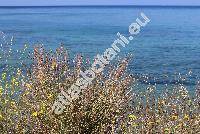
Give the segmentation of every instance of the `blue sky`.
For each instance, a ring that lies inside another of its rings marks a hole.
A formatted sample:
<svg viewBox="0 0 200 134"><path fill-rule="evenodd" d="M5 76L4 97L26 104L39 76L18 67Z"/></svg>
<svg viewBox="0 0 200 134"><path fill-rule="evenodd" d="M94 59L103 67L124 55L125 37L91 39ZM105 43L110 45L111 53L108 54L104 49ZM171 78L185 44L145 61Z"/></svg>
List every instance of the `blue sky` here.
<svg viewBox="0 0 200 134"><path fill-rule="evenodd" d="M0 6L36 6L53 5L200 5L200 0L0 0Z"/></svg>

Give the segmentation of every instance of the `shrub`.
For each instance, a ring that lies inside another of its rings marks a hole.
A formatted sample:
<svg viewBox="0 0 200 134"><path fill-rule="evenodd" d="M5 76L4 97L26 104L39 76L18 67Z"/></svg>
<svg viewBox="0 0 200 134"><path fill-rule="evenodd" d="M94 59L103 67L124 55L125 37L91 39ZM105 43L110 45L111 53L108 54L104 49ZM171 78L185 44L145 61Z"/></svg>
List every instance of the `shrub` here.
<svg viewBox="0 0 200 134"><path fill-rule="evenodd" d="M155 96L155 87L151 86L144 92L139 94L133 94L133 86L136 82L135 78L127 72L127 67L131 56L129 56L106 66L104 71L98 74L92 83L86 89L81 92L80 96L67 107L61 115L55 115L52 110L52 106L61 90L67 91L72 84L80 77L80 70L87 70L90 66L90 62L79 54L72 63L66 50L62 46L54 52L45 51L43 47L39 46L34 49L33 55L30 58L32 64L21 67L17 69L12 73L8 72L2 72L0 84L0 133L18 133L45 134L76 133L85 134L100 133L197 133L200 131L198 126L200 118L199 111L199 84L197 84L197 95L195 98L191 98L188 93L186 88L182 85L175 86L172 92L164 92L164 94L159 96ZM17 95L19 99L15 99Z"/></svg>

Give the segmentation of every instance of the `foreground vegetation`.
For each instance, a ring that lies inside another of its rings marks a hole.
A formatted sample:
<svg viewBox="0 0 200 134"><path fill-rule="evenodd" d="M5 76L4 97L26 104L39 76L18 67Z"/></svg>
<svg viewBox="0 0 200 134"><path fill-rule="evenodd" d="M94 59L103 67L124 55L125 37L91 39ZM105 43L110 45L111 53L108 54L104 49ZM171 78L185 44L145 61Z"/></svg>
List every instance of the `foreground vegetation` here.
<svg viewBox="0 0 200 134"><path fill-rule="evenodd" d="M116 133L127 134L137 133L141 134L152 133L168 133L187 134L200 133L200 84L197 83L196 92L196 96L190 97L184 85L178 84L173 87L173 90L167 90L158 96L155 95L155 86L149 86L145 92L138 93L134 93L134 84L138 82L133 76L127 73L127 68L130 58L129 56L116 62L114 64L106 66L104 71L97 76L93 83L83 90L78 99L73 101L65 110L63 114L59 115L55 115L51 109L53 104L61 90L67 90L79 78L80 70L85 70L89 68L92 61L85 59L79 54L72 62L67 52L63 47L58 48L55 52L46 52L43 47L36 47L32 55L28 58L33 61L31 65L24 65L19 68L5 70L1 73L0 90L0 133L19 134L62 134L66 133L83 134L101 133L112 134Z"/></svg>

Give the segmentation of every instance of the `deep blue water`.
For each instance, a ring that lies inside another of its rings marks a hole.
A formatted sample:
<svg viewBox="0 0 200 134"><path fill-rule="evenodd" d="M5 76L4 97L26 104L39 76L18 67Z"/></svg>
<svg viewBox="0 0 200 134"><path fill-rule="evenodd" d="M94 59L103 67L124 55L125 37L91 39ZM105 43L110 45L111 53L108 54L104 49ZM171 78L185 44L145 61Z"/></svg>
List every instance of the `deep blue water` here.
<svg viewBox="0 0 200 134"><path fill-rule="evenodd" d="M101 54L110 46L117 37L117 32L126 35L128 34L128 26L143 12L152 20L131 43L126 48L122 49L122 56L130 52L134 54L134 58L129 67L132 73L136 75L140 78L144 74L148 75L150 79L148 83L155 83L162 85L167 83L170 84L174 84L178 79L178 73L187 77L187 81L183 82L194 89L195 83L200 75L200 17L200 7L132 7L127 7L26 7L14 8L8 7L0 8L0 31L2 31L9 36L14 36L13 49L19 49L23 47L24 43L28 43L32 46L37 43L43 43L46 47L55 49L62 42L73 53L82 53L86 56L93 57L98 53ZM192 76L187 76L187 75L189 71L192 71ZM166 74L169 77L165 77Z"/></svg>

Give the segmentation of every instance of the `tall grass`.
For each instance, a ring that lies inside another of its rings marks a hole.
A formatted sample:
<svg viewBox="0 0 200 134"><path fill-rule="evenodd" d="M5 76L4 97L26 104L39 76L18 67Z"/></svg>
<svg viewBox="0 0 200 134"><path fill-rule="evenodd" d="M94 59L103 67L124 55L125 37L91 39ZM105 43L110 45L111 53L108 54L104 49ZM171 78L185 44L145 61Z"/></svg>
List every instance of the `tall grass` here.
<svg viewBox="0 0 200 134"><path fill-rule="evenodd" d="M30 58L32 64L28 65L12 70L12 74L8 71L1 74L0 89L0 132L5 134L9 133L14 134L52 134L73 133L77 134L116 133L142 133L182 133L180 134L196 133L200 133L200 116L199 112L200 108L200 84L197 84L197 93L195 97L190 97L186 88L182 85L178 85L174 87L173 91L169 92L165 92L159 96L155 96L155 87L151 86L144 92L135 95L133 85L137 82L133 75L127 74L127 68L130 58L129 56L105 67L103 72L98 74L94 81L87 88L81 92L80 96L69 105L61 115L55 115L51 108L61 90L67 91L72 84L80 77L80 70L85 70L89 68L92 61L85 59L79 54L74 60L70 59L67 51L62 47L59 48L54 52L45 51L43 47L37 46L34 50L33 54Z"/></svg>

